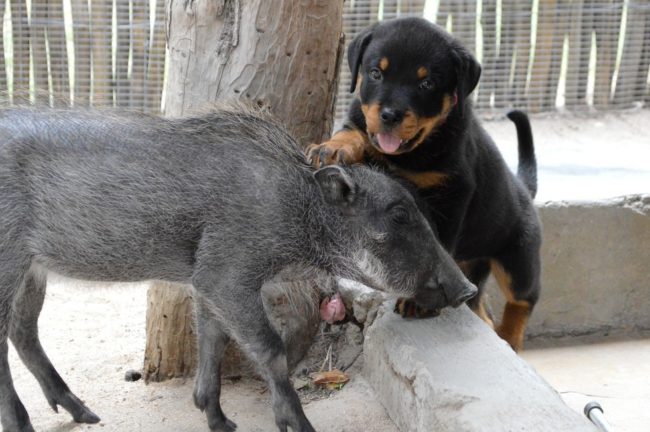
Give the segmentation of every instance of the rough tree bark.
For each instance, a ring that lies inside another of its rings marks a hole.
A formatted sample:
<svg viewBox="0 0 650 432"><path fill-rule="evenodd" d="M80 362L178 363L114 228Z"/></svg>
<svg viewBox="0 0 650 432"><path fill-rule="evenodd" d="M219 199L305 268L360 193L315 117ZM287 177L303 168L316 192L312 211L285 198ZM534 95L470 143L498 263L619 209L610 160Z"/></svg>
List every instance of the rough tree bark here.
<svg viewBox="0 0 650 432"><path fill-rule="evenodd" d="M231 100L249 101L272 112L303 145L320 141L331 133L338 72L343 49L342 26L343 1L241 0L169 0L167 30L169 53L169 72L166 90L165 115L178 116L208 109L213 103ZM144 373L147 380L160 380L180 374L187 375L193 368L194 353L191 360L180 350L187 349L187 340L194 340L194 333L183 325L192 314L191 302L180 299L162 284L154 283L150 288ZM294 331L315 331L316 313L298 326L286 322L282 332L285 340L295 338ZM298 361L306 349L292 342L288 355L290 363ZM169 323L171 313L161 311L174 311L175 322ZM303 282L314 285L314 281Z"/></svg>

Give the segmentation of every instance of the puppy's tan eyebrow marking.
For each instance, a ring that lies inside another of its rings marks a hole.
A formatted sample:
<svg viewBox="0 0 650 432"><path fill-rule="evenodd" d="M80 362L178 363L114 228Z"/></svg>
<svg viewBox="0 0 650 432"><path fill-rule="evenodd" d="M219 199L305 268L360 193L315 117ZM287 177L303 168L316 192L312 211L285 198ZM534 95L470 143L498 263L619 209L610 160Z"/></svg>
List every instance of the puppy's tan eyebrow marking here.
<svg viewBox="0 0 650 432"><path fill-rule="evenodd" d="M387 57L383 57L380 61L379 66L382 71L386 71L389 65L389 61Z"/></svg>
<svg viewBox="0 0 650 432"><path fill-rule="evenodd" d="M423 79L424 78L428 75L428 71L427 68L423 67L419 67L417 71L417 76L419 79Z"/></svg>

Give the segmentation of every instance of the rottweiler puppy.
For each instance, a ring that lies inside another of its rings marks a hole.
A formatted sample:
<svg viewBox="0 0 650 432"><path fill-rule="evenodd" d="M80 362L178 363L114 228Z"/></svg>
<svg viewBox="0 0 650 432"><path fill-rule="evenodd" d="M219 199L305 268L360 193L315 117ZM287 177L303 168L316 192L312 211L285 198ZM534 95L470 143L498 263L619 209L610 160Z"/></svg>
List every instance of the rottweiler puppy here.
<svg viewBox="0 0 650 432"><path fill-rule="evenodd" d="M306 156L317 166L338 163L349 164L362 162L376 164L412 183L425 203L431 224L436 228L440 240L472 282L479 286L479 294L467 304L494 329L493 321L482 300L483 286L491 271L508 301L497 331L516 351L522 347L526 325L540 292L540 264L541 224L532 201L537 187L535 154L529 120L524 112L514 111L507 116L516 124L519 146L519 164L517 176L511 173L495 145L474 114L468 97L479 81L481 68L477 61L459 42L437 25L420 18L404 18L377 23L364 30L350 43L348 61L353 78L351 92L359 88L358 97L351 103L344 127L327 142L310 145ZM395 308L403 314L415 309L403 299Z"/></svg>

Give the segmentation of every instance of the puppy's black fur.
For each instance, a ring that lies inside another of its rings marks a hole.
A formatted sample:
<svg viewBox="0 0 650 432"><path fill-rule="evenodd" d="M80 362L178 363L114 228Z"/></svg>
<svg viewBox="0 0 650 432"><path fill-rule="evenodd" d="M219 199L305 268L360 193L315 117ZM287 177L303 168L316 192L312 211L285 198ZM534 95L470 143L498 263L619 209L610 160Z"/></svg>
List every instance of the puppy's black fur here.
<svg viewBox="0 0 650 432"><path fill-rule="evenodd" d="M425 202L432 225L436 227L441 242L481 291L489 272L493 272L508 301L497 332L516 349L521 348L528 318L539 296L541 226L533 201L537 188L535 155L529 120L523 112L513 111L508 115L517 127L519 142L519 168L517 177L510 172L495 145L475 116L468 97L478 83L481 69L474 57L455 39L438 26L417 17L382 22L369 27L350 42L348 61L353 78L351 91L359 90L358 97L352 102L345 125L330 141L309 147L308 156L316 166L337 162L348 163L365 162L379 165L414 184ZM478 295L469 305L487 322L493 324Z"/></svg>

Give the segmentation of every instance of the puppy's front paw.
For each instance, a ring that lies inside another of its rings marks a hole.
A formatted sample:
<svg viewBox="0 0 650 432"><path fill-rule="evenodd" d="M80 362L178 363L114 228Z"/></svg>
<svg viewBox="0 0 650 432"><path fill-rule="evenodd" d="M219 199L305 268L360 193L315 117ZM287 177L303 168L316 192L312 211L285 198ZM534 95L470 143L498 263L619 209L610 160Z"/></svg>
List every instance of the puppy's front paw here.
<svg viewBox="0 0 650 432"><path fill-rule="evenodd" d="M354 155L354 150L352 145L339 141L328 141L320 144L312 144L307 147L306 156L310 164L317 168L320 168L324 166L336 164L350 164L359 162Z"/></svg>
<svg viewBox="0 0 650 432"><path fill-rule="evenodd" d="M430 309L417 305L414 299L408 298L399 298L396 302L394 312L398 314L404 318L428 318L437 316L441 313L439 309Z"/></svg>
<svg viewBox="0 0 650 432"><path fill-rule="evenodd" d="M306 154L307 159L314 167L319 168L327 165L338 164L345 164L349 165L363 161L365 143L368 137L363 133L357 130L344 129L336 133L330 140L320 144L312 144L307 147Z"/></svg>

